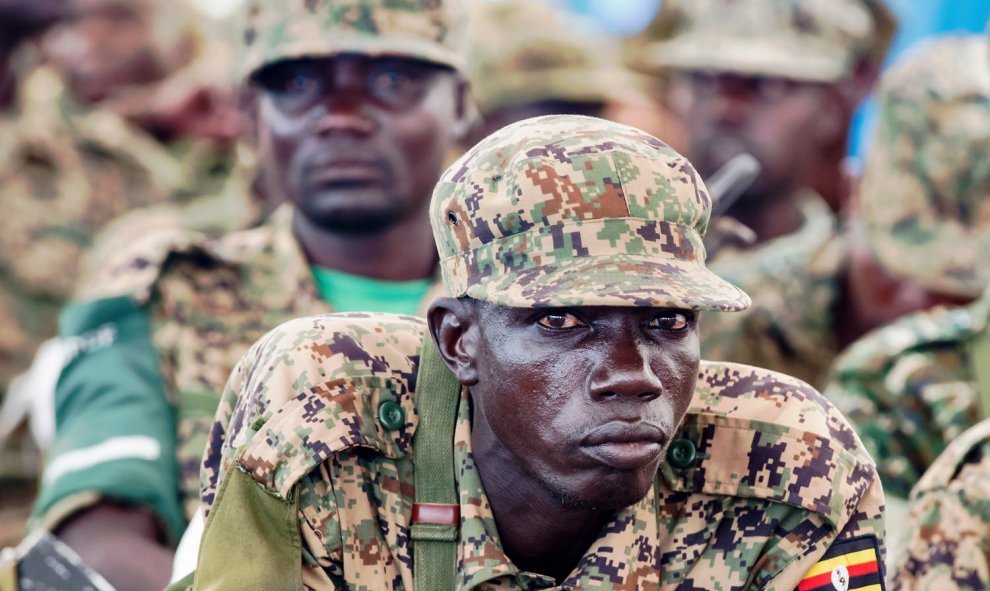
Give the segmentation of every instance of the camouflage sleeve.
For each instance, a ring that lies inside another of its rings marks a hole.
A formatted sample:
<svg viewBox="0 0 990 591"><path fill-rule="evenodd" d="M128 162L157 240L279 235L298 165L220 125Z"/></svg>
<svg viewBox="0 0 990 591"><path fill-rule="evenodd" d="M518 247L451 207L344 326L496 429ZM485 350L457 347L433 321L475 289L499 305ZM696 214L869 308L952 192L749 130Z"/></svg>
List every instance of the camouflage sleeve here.
<svg viewBox="0 0 990 591"><path fill-rule="evenodd" d="M382 455L344 453L351 448L385 451L385 456L399 454L397 443L374 425L380 396L395 396L388 388L399 388L414 376L424 325L420 319L382 314L341 314L298 319L281 325L259 340L237 364L225 388L205 453L202 470L201 491L210 529L209 515L226 506L222 485L234 470L246 472L278 498L297 498L299 535L301 539L304 584L321 589L343 586L344 564L353 551L344 541L366 522L342 526L338 509L345 503L351 515L357 512L371 482L379 477L358 458L366 458L373 466L385 461ZM412 421L414 410L406 386L402 386L405 414ZM200 556L209 550L205 536ZM403 435L402 445L408 446L411 435ZM370 514L366 523L377 523Z"/></svg>
<svg viewBox="0 0 990 591"><path fill-rule="evenodd" d="M776 591L792 591L796 589L832 589L832 585L821 585L821 581L830 582L832 573L837 572L841 575L844 571L836 571L836 567L841 564L856 576L848 587L835 586L834 589L874 589L873 585L880 585L886 574L886 553L884 523L884 497L881 483L870 463L866 463L860 466L871 471L872 477L865 478L866 488L859 497L857 506L850 509L850 517L838 533L809 548L775 577L765 589Z"/></svg>
<svg viewBox="0 0 990 591"><path fill-rule="evenodd" d="M990 422L985 421L955 441L926 474L914 492L907 527L911 534L902 559L895 567L892 579L892 590L975 591L990 588L990 441Z"/></svg>
<svg viewBox="0 0 990 591"><path fill-rule="evenodd" d="M972 383L965 378L964 357L952 346L938 346L928 350L908 352L898 356L881 372L874 374L855 374L841 375L827 386L825 394L854 424L866 447L875 460L887 495L907 499L911 489L950 441L976 422L978 411L977 399Z"/></svg>

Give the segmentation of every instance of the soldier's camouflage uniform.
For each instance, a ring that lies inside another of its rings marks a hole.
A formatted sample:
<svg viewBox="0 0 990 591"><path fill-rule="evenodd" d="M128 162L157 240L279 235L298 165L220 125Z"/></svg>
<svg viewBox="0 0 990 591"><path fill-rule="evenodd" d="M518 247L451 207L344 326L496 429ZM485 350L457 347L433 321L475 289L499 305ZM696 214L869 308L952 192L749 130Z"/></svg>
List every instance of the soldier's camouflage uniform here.
<svg viewBox="0 0 990 591"><path fill-rule="evenodd" d="M882 494L873 464L845 419L816 390L793 378L743 365L703 362L692 404L674 446L690 452L664 462L647 497L615 514L560 588L552 578L519 570L506 555L472 454L469 392L462 389L453 444L460 512L455 589L789 589L827 579L855 555L876 585L882 575ZM423 345L432 346L424 321L395 315L351 314L297 319L280 326L255 344L234 370L223 396L204 461L203 501L210 509L194 589L236 588L260 570L251 561L278 569L277 560L260 554L216 523L245 523L234 489L246 479L249 493L281 499L273 510L247 529L278 538L277 549L301 544L301 573L272 584L285 589L413 589L411 515L415 491L411 441L420 423L417 400L443 393L417 390L415 379ZM585 117L555 116L528 120L505 128L485 140L448 169L434 193L431 215L447 293L515 307L590 305L739 310L749 305L747 296L705 269L703 240L712 202L691 164L659 141L635 129ZM400 406L400 424L381 419L383 405Z"/></svg>
<svg viewBox="0 0 990 591"><path fill-rule="evenodd" d="M58 75L48 67L35 70L20 86L17 110L0 121L0 188L4 196L4 213L0 217L0 387L4 390L11 377L26 369L39 342L55 334L58 310L70 294L82 254L97 231L111 219L134 208L203 194L223 177L225 155L213 145L199 143L165 146L107 109L85 110L74 103Z"/></svg>
<svg viewBox="0 0 990 591"><path fill-rule="evenodd" d="M869 244L884 267L938 293L977 299L990 283L990 137L990 40L977 36L944 39L926 44L886 73L879 92L880 124L867 164L860 201ZM903 498L949 441L981 418L961 354L965 343L987 320L971 310L938 309L906 317L857 341L837 360L826 392L853 421L877 461L887 492Z"/></svg>
<svg viewBox="0 0 990 591"><path fill-rule="evenodd" d="M910 534L902 561L892 573L892 589L900 591L978 591L990 588L990 463L990 421L985 420L953 441L925 474L912 493L911 511L905 527Z"/></svg>
<svg viewBox="0 0 990 591"><path fill-rule="evenodd" d="M332 311L318 293L312 271L292 232L293 208L284 204L264 225L211 240L198 233L178 229L155 232L91 276L61 317L60 332L71 355L56 388L56 439L45 469L34 518L49 529L82 508L106 498L152 509L174 543L198 507L198 469L207 432L225 381L237 360L266 331L290 318ZM343 52L402 56L459 68L458 34L464 34L453 3L383 0L268 0L244 3L245 56L239 63L246 77L267 64L300 57L335 56ZM422 313L433 292L425 294Z"/></svg>
<svg viewBox="0 0 990 591"><path fill-rule="evenodd" d="M904 276L932 292L976 299L990 282L990 77L990 42L983 36L941 38L920 47L884 75L879 94L880 124L870 152L860 194L860 216L867 244L882 266L895 276ZM912 487L950 441L985 416L975 393L968 351L975 336L987 328L986 304L966 309L939 309L908 315L859 339L837 358L824 393L851 419L877 463L891 507L891 546L896 556L902 538L904 501Z"/></svg>
<svg viewBox="0 0 990 591"><path fill-rule="evenodd" d="M638 66L647 69L736 73L743 76L773 76L799 81L832 84L850 75L864 58L881 60L896 27L890 12L878 0L843 0L839 2L820 2L813 0L676 0L666 3L648 35L653 41L644 45ZM722 249L711 262L711 268L752 295L754 306L743 314L704 318L701 349L705 358L748 363L780 371L820 386L839 347L832 332L832 312L839 290L837 278L842 267L844 247L837 232L838 222L822 198L808 187L801 198L802 225L795 233L749 248Z"/></svg>

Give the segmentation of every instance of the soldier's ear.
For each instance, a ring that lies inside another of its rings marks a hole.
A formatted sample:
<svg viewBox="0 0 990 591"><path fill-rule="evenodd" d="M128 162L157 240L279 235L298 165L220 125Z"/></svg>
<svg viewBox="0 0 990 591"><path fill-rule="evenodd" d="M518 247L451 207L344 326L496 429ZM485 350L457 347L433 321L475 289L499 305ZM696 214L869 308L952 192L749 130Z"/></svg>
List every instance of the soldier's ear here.
<svg viewBox="0 0 990 591"><path fill-rule="evenodd" d="M478 383L478 374L476 360L479 333L476 308L467 300L443 297L436 300L431 304L427 317L430 333L441 357L448 368L462 385L472 386Z"/></svg>

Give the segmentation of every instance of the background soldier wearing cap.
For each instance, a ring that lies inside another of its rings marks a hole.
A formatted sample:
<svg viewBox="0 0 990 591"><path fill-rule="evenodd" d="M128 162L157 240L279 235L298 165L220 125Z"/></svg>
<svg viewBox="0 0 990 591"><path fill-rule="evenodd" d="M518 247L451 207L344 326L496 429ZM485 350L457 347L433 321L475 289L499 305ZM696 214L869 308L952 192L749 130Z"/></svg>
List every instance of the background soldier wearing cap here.
<svg viewBox="0 0 990 591"><path fill-rule="evenodd" d="M838 310L840 334L893 322L857 340L837 359L824 393L851 419L876 461L892 510L899 510L912 487L947 444L986 415L975 385L971 345L987 326L986 305L958 308L977 299L990 284L990 40L983 36L945 38L922 45L885 73L878 96L880 124L870 152L851 231L849 270L845 274L845 294ZM939 303L948 306L913 314Z"/></svg>
<svg viewBox="0 0 990 591"><path fill-rule="evenodd" d="M750 293L755 306L745 314L712 319L704 329L702 347L706 358L744 362L779 370L819 385L838 346L833 332L831 310L836 297L841 252L836 252L837 223L831 209L837 209L850 119L857 104L869 92L894 30L893 18L878 0L844 0L838 3L809 0L677 0L666 2L650 33L654 43L642 51L641 67L660 69L669 77L669 102L673 111L682 116L690 137L686 153L706 178L739 153L751 153L763 167L760 176L726 213L752 229L757 243L746 248L724 248L711 263L713 270Z"/></svg>
<svg viewBox="0 0 990 591"><path fill-rule="evenodd" d="M52 529L119 590L163 587L169 578L172 547L197 509L199 463L216 405L229 371L254 340L287 318L336 310L417 311L435 282L436 262L428 222L429 195L464 126L467 99L459 43L464 18L459 2L265 0L245 3L243 10L243 76L254 96L252 111L264 193L286 202L265 225L210 241L197 234L177 231L158 233L129 249L100 277L83 287L79 300L63 313L60 330L71 351L56 390L57 436L45 472L35 514L40 526Z"/></svg>
<svg viewBox="0 0 990 591"><path fill-rule="evenodd" d="M469 146L504 126L526 118L552 114L580 114L614 119L613 115L637 114L656 110L666 139L678 131L675 119L661 112L641 88L645 81L635 76L622 65L619 42L590 22L568 12L528 0L505 0L497 2L476 2L472 4L469 34L471 52L469 62L472 94L481 117L468 137Z"/></svg>
<svg viewBox="0 0 990 591"><path fill-rule="evenodd" d="M174 587L201 589L443 589L592 588L611 589L814 589L841 565L856 565L861 587L880 583L882 574L881 492L872 462L843 418L816 391L799 381L765 370L740 365L700 362L697 332L699 310L741 310L750 303L745 294L705 269L703 240L712 202L692 165L660 141L633 128L581 116L549 116L510 125L484 140L448 169L434 192L430 213L448 297L434 301L427 320L376 314L319 316L291 321L269 333L245 354L227 384L204 461L204 503L210 508L196 575Z"/></svg>

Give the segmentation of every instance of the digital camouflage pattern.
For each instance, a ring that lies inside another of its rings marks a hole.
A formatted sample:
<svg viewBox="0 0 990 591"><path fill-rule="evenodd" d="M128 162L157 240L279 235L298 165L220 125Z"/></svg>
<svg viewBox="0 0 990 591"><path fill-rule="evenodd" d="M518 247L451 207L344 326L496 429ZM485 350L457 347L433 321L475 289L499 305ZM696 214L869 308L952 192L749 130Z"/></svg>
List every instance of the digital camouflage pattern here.
<svg viewBox="0 0 990 591"><path fill-rule="evenodd" d="M622 66L618 41L595 28L591 22L580 22L576 16L543 4L521 0L509 0L498 2L476 2L472 4L469 31L470 46L469 71L473 98L482 114L498 110L541 101L563 101L581 103L605 103L611 100L639 104L648 101L637 86L637 80Z"/></svg>
<svg viewBox="0 0 990 591"><path fill-rule="evenodd" d="M646 69L668 68L739 73L743 75L774 76L803 81L833 82L845 77L864 59L881 62L894 34L897 22L881 0L838 0L829 2L817 0L669 0L664 3L660 16L644 35L647 40L638 67Z"/></svg>
<svg viewBox="0 0 990 591"><path fill-rule="evenodd" d="M693 403L679 437L695 443L699 460L683 469L664 464L645 499L617 513L560 588L609 589L762 589L791 591L830 546L841 540L881 533L882 494L874 467L849 425L819 393L801 382L764 370L733 364L703 363ZM385 314L349 314L296 319L278 327L253 346L234 371L222 398L204 462L203 501L214 509L225 501L218 487L229 470L244 470L278 499L298 498L299 534L303 548L302 581L307 589L413 589L409 532L414 490L411 441L419 422L416 403L415 379L425 326L422 320ZM485 590L557 588L552 578L520 571L506 556L472 455L470 407L466 390L462 394L453 445L461 511L456 588ZM379 403L395 399L404 411L405 425L389 432L377 419Z"/></svg>
<svg viewBox="0 0 990 591"><path fill-rule="evenodd" d="M142 208L120 216L110 222L97 234L82 260L77 284L84 285L92 282L91 277L101 274L104 266L146 236L167 230L179 229L203 234L209 237L217 238L229 233L254 227L262 223L271 206L253 189L257 164L254 152L245 145L237 145L237 156L226 180L217 194L197 198L189 202L168 202Z"/></svg>
<svg viewBox="0 0 990 591"><path fill-rule="evenodd" d="M878 95L879 125L867 159L859 200L869 242L880 262L893 273L909 277L934 292L965 297L978 297L990 282L990 39L986 35L937 39L917 48L883 75Z"/></svg>
<svg viewBox="0 0 990 591"><path fill-rule="evenodd" d="M639 130L600 119L569 115L532 118L503 128L476 145L444 173L434 193L430 213L448 295L470 297L507 306L538 307L581 305L645 306L727 310L742 310L750 304L747 296L706 269L702 238L709 220L712 201L698 173L686 159L659 140Z"/></svg>
<svg viewBox="0 0 990 591"><path fill-rule="evenodd" d="M128 295L145 308L151 321L152 343L158 357L167 396L179 414L178 444L181 490L174 492L183 502L188 519L198 507L199 465L216 404L230 371L252 343L272 327L292 317L331 311L318 295L307 262L291 231L292 210L286 207L276 212L266 224L212 241L194 233L175 230L156 233L122 253L79 289L78 300L87 301ZM45 524L54 527L60 519L96 498L64 499L54 514L43 516Z"/></svg>
<svg viewBox="0 0 990 591"><path fill-rule="evenodd" d="M875 460L886 492L892 497L907 498L911 489L948 444L985 416L974 382L971 348L976 338L990 329L990 295L989 291L981 300L967 308L938 308L906 316L865 336L848 348L837 360L824 393L852 422Z"/></svg>
<svg viewBox="0 0 990 591"><path fill-rule="evenodd" d="M213 190L212 182L219 184L225 171L226 154L207 143L178 143L167 147L107 109L83 110L70 98L62 80L48 67L35 70L21 85L17 111L0 122L0 187L4 195L4 213L0 218L0 356L0 388L28 365L40 341L55 335L58 310L70 294L82 254L98 230L111 219L134 208L193 197Z"/></svg>
<svg viewBox="0 0 990 591"><path fill-rule="evenodd" d="M734 361L771 369L799 378L817 387L823 384L832 361L840 350L835 338L833 308L839 295L839 276L845 256L845 248L836 228L836 219L823 200L816 194L808 192L801 198L799 206L804 219L801 227L795 232L753 247L725 247L709 264L710 269L751 295L754 305L741 314L709 314L702 317L700 333L703 358Z"/></svg>
<svg viewBox="0 0 990 591"><path fill-rule="evenodd" d="M905 527L911 533L904 558L892 572L892 591L979 591L990 588L990 454L990 421L985 420L956 439L934 463L912 493L911 512Z"/></svg>
<svg viewBox="0 0 990 591"><path fill-rule="evenodd" d="M328 57L343 53L356 53L373 56L397 56L423 60L463 70L466 38L467 10L463 0L247 0L239 9L241 21L236 28L243 33L239 63L241 78L247 78L263 67L282 60L311 57Z"/></svg>
<svg viewBox="0 0 990 591"><path fill-rule="evenodd" d="M194 233L175 230L156 233L124 253L100 275L92 277L77 296L83 301L128 296L144 308L151 322L151 339L165 386L165 394L178 415L177 442L180 490L173 491L183 504L186 519L190 519L199 505L199 476L201 459L218 401L231 370L252 343L273 327L291 318L333 311L317 292L308 263L290 227L294 210L287 204L276 211L264 225L211 240ZM99 500L89 493L61 500L41 520L50 529L74 511ZM435 290L424 301L424 309Z"/></svg>

